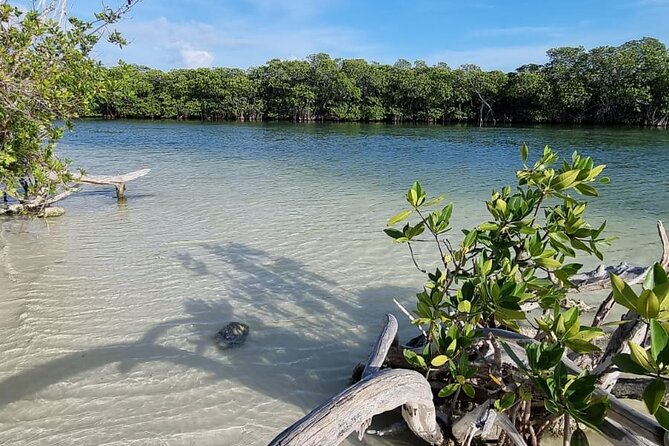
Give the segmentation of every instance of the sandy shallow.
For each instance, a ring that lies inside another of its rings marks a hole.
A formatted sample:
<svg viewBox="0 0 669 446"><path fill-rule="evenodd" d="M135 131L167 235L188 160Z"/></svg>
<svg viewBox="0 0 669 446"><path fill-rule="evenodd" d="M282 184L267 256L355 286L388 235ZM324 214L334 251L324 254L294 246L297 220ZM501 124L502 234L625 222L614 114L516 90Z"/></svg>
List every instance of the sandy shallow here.
<svg viewBox="0 0 669 446"><path fill-rule="evenodd" d="M261 445L325 399L344 388L355 364L365 358L386 311L393 311L393 296L408 305L424 280L413 268L404 250L392 244L382 232L386 219L403 205L401 190L417 177L436 178L430 165L395 172L397 161L384 153L402 156L413 144L424 157L448 143L446 139L399 135L285 133L262 127L165 126L151 123L127 124L87 123L62 146L68 156L84 161L90 173L112 173L152 167L152 174L129 185L128 202L116 203L112 190L89 188L63 202L68 214L52 222L0 219L0 445ZM469 174L468 183L440 177L431 188L447 192L456 203L457 225L464 226L484 218L481 200L490 188L477 189L474 181L497 182L506 176L484 177L485 158L464 159L457 153L444 152L444 161ZM626 236L608 253L613 262L625 258L636 263L649 263L659 254L654 232L654 218L669 219L666 207L656 217L636 208L611 216L612 233ZM242 348L222 351L213 346L211 335L232 319L248 323L252 332ZM414 444L410 435L388 440L367 437L364 444L393 445ZM602 216L616 205L614 199L594 212ZM604 295L596 292L585 299L594 306ZM374 157L366 151L375 144L386 148ZM414 336L414 328L403 323L402 337ZM419 257L430 263L430 252L419 252ZM487 159L505 168L506 160Z"/></svg>

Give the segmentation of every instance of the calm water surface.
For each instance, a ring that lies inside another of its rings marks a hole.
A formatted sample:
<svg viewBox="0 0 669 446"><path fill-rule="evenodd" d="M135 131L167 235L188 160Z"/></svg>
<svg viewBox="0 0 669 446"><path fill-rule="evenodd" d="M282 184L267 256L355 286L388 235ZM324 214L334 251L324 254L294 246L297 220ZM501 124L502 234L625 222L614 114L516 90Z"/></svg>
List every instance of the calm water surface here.
<svg viewBox="0 0 669 446"><path fill-rule="evenodd" d="M62 203L68 214L52 221L0 220L0 444L69 445L264 445L283 428L344 387L355 364L366 357L385 311L393 311L393 296L412 306L412 295L423 282L402 248L392 244L382 232L386 219L402 207L402 192L418 178L430 192L445 193L455 202L456 228L473 224L485 218L483 200L493 187L513 182L520 144L527 141L536 156L545 143L565 154L580 148L606 165L613 182L602 189L602 197L590 205L592 220L609 220L609 234L622 237L607 253L607 261L648 264L660 256L654 221L669 220L669 132L647 130L567 129L494 129L365 125L213 125L148 122L83 122L61 143L61 153L92 174L112 174L150 167L150 175L129 184L127 203L117 203L112 189L86 188ZM252 331L244 347L223 352L212 345L211 335L231 319L248 322ZM405 445L415 443L410 436L387 440L367 436L365 445ZM402 337L413 336L415 329L403 323ZM420 258L430 263L429 252L420 252ZM602 295L586 296L592 303Z"/></svg>

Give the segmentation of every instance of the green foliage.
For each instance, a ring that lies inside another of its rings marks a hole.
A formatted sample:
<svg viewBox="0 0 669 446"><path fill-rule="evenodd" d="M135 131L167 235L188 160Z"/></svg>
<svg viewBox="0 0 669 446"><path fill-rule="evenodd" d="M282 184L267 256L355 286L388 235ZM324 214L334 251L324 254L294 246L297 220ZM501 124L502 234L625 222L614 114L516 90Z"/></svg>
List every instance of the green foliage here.
<svg viewBox="0 0 669 446"><path fill-rule="evenodd" d="M594 393L597 376L583 372L578 375L569 374L562 358L565 352L565 346L561 343L541 342L526 345L527 365L515 354L509 345L503 344L504 348L517 365L528 374L536 388L544 394L544 406L547 411L555 415L568 414L577 421L583 423L596 430L605 417L608 406L608 400L604 397L595 397Z"/></svg>
<svg viewBox="0 0 669 446"><path fill-rule="evenodd" d="M647 273L640 294L636 292L618 276L611 274L611 282L615 301L630 310L636 313L643 323L647 325L650 346L646 348L632 341L627 342L631 353L618 354L612 362L623 372L650 376L656 378L646 386L643 395L643 399L650 414L655 415L656 419L665 429L669 430L669 414L661 404L666 392L665 381L669 376L669 280L666 270L657 262Z"/></svg>
<svg viewBox="0 0 669 446"><path fill-rule="evenodd" d="M581 326L579 316L580 316L578 308L574 307L569 309L562 313L558 304L556 303L553 310L553 314L545 312L543 317L535 319L538 326L548 339L557 344L566 346L576 353L586 353L599 351L601 350L590 342L597 337L603 335L603 331L598 328Z"/></svg>
<svg viewBox="0 0 669 446"><path fill-rule="evenodd" d="M603 420L608 402L593 395L596 378L584 372L577 376L568 374L562 359L567 350L580 354L599 350L591 341L602 334L602 329L582 325L577 307L561 312L560 303L572 285L570 279L582 266L569 260L580 254L601 257L601 248L612 240L602 236L606 223L593 228L585 219L587 204L581 197L597 197L596 184L608 182L601 175L605 166L595 164L592 158L574 153L570 159L562 160L549 147L545 147L538 159L530 164L529 148L523 144L520 153L523 166L516 174L518 185L494 191L485 203L490 219L465 231L458 246L450 234L453 203L443 204L444 196L431 198L419 182L414 183L404 196L408 207L389 219L386 232L396 243L408 245L415 267L427 275L427 284L417 296L414 324L428 327L428 343L421 355L409 350L404 354L409 363L428 373L435 369L445 369L448 377L439 397L471 398L475 396L477 369L469 364L469 359L481 342L484 328L500 328L519 331L521 324L529 323L523 304L537 304L544 310L543 316L534 319L542 335L541 341L525 345L527 364L523 362L509 345L503 345L508 354L525 373L533 389L543 394L546 410L556 415L569 414L577 421L595 428ZM421 267L414 256L412 245L419 241L433 241L439 256L439 265L429 272ZM494 404L500 410L505 410L524 397L522 385L513 392L503 391ZM665 278L657 273L652 286L663 287ZM392 226L403 224L401 230Z"/></svg>
<svg viewBox="0 0 669 446"><path fill-rule="evenodd" d="M0 191L24 200L24 194L18 192L20 182L25 180L28 187L27 195L31 198L41 198L54 193L57 187L71 179L67 171L68 162L54 156L55 144L61 137L65 129L71 128L72 120L87 110L99 84L99 66L89 55L99 38L99 31L105 26L118 20L133 4L134 0L115 10L106 8L92 24L70 16L67 27L63 27L49 15L50 10L23 10L4 2L0 6ZM118 44L124 43L118 33L112 32L109 38Z"/></svg>
<svg viewBox="0 0 669 446"><path fill-rule="evenodd" d="M297 121L326 120L447 123L452 122L472 122L480 124L494 124L500 122L579 122L666 125L669 118L669 54L664 44L654 39L646 38L616 47L599 47L587 52L582 48L556 48L548 51L549 61L546 65L524 65L511 74L495 71L487 72L470 63L453 69L442 63L430 67L422 61L410 62L402 59L393 65L383 65L358 59L334 59L322 53L312 55L303 60L270 60L266 64L245 71L225 68L203 68L162 72L144 67L121 65L107 69L107 87L96 96L94 112L108 118L155 118L220 120L224 119L241 120L279 119Z"/></svg>

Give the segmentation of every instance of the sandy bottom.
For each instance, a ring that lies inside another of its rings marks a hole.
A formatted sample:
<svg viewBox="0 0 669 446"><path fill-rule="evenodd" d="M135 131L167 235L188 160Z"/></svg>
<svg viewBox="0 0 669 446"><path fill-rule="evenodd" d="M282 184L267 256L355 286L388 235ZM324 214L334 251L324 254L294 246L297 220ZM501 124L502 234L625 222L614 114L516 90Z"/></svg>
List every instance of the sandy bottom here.
<svg viewBox="0 0 669 446"><path fill-rule="evenodd" d="M68 214L51 222L0 219L0 445L263 445L298 418L344 388L355 365L366 357L386 311L395 312L392 297L411 307L424 279L412 266L405 250L393 244L382 232L386 219L402 206L402 189L417 177L440 178L431 170L408 172L396 180L390 170L402 165L389 156L382 168L372 167L384 158L367 152L372 145L365 139L288 135L268 135L265 128L226 141L222 130L194 143L193 126L175 126L170 133L155 124L131 124L142 130L131 133L108 124L88 124L64 147L68 156L86 161L90 173L112 173L152 167L151 175L129 185L127 203L116 203L111 189L86 189L62 203ZM612 233L626 236L607 253L612 262L625 259L635 263L649 263L659 254L653 218L640 218L637 212L615 212L611 221ZM486 217L480 201L490 190L444 177L431 186L456 202L456 227L465 227ZM231 320L246 322L252 329L245 344L235 350L216 349L210 337L221 327ZM410 435L389 439L365 437L365 445L408 445L417 443ZM482 157L460 168L483 179ZM315 159L307 147L315 139L324 159ZM402 323L402 338L416 335L415 327ZM421 250L418 258L429 265L435 257ZM595 306L605 292L585 296ZM393 151L394 137L385 142L385 152ZM459 155L446 159L445 163L465 162ZM348 144L345 156L337 151ZM346 445L361 444L353 438ZM271 153L256 148L269 146Z"/></svg>

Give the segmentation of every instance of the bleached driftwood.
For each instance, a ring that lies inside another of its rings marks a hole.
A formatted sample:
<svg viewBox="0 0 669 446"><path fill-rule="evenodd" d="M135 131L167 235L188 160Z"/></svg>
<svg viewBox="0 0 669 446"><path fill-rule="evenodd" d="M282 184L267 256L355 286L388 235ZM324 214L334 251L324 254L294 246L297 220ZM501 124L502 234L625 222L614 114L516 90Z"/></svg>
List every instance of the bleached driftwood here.
<svg viewBox="0 0 669 446"><path fill-rule="evenodd" d="M490 434L495 432L495 428L501 429L513 442L517 446L527 446L523 438L506 415L498 412L493 408L493 400L488 400L460 418L454 423L451 430L454 437L460 444L469 445L475 436L481 436L485 438Z"/></svg>
<svg viewBox="0 0 669 446"><path fill-rule="evenodd" d="M585 273L575 275L571 278L571 282L576 285L579 291L586 291L606 288L610 287L610 272L619 276L630 285L637 284L642 282L648 267L636 266L631 266L624 262L616 266L607 266L601 265L593 270ZM669 241L664 227L662 221L657 221L657 227L662 246L662 253L660 257L660 262L665 268L669 267Z"/></svg>
<svg viewBox="0 0 669 446"><path fill-rule="evenodd" d="M397 336L398 323L395 317L390 314L386 314L385 316L383 329L377 339L373 349L363 370L362 375L363 379L379 371L383 365L389 350L393 345L399 348L399 340Z"/></svg>
<svg viewBox="0 0 669 446"><path fill-rule="evenodd" d="M39 216L47 216L62 215L63 212L45 212L46 208L59 201L80 190L74 186L79 184L110 185L114 185L118 199L124 197L126 189L125 183L142 177L148 174L151 169L143 169L137 171L115 176L109 176L73 175L73 181L68 188L52 196L22 201L18 203L0 205L0 215L8 215L26 213L35 213ZM51 173L48 177L55 180L59 177L54 173Z"/></svg>
<svg viewBox="0 0 669 446"><path fill-rule="evenodd" d="M91 175L70 173L73 185L81 184L102 185L112 185L116 188L117 198L123 198L125 193L127 182L140 178L148 174L152 169L143 169L119 175ZM58 180L59 177L54 171L48 175L53 180Z"/></svg>
<svg viewBox="0 0 669 446"><path fill-rule="evenodd" d="M411 370L395 369L386 369L367 377L326 402L289 427L272 440L269 446L311 446L338 445L354 431L358 431L359 437L363 435L373 416L402 406L402 413L405 420L414 433L432 445L440 445L443 441L443 435L437 423L430 385L420 373Z"/></svg>
<svg viewBox="0 0 669 446"><path fill-rule="evenodd" d="M74 176L74 182L79 183L98 185L112 185L116 188L117 198L123 198L125 193L126 187L125 183L142 177L148 174L151 169L144 169L116 176L104 175L95 176L91 175L86 175Z"/></svg>
<svg viewBox="0 0 669 446"><path fill-rule="evenodd" d="M629 399L639 399L648 384L655 379L648 377L636 377L632 378L628 377L620 377L613 388L611 389L611 393L618 398ZM669 394L665 394L663 398L663 404L669 404Z"/></svg>
<svg viewBox="0 0 669 446"><path fill-rule="evenodd" d="M20 203L12 204L0 207L0 215L7 214L9 215L14 214L19 214L27 212L37 212L43 216L49 216L48 213L44 213L45 208L67 197L79 189L68 189L45 199L34 199Z"/></svg>
<svg viewBox="0 0 669 446"><path fill-rule="evenodd" d="M592 373L598 375L598 381L600 386L608 391L613 388L620 374L617 370L610 370L614 357L621 353L629 353L629 349L628 340L642 345L646 334L645 325L640 319L638 314L634 310L630 310L621 319L630 321L617 327L611 336L604 352L598 359Z"/></svg>
<svg viewBox="0 0 669 446"><path fill-rule="evenodd" d="M432 392L428 381L419 373L413 370L395 369L378 370L384 361L388 350L395 342L397 331L397 322L394 316L386 315L384 327L376 342L363 373L366 377L326 402L286 429L271 441L270 446L311 446L338 445L354 431L362 438L374 415L402 407L402 416L411 430L418 436L432 445L441 445L444 439L441 429L437 422Z"/></svg>
<svg viewBox="0 0 669 446"><path fill-rule="evenodd" d="M640 283L647 269L646 267L628 265L625 261L615 266L608 266L600 265L595 269L585 273L575 275L571 278L571 282L577 286L578 291L588 291L607 288L610 286L609 280L611 272L619 276L628 283L633 284Z"/></svg>

